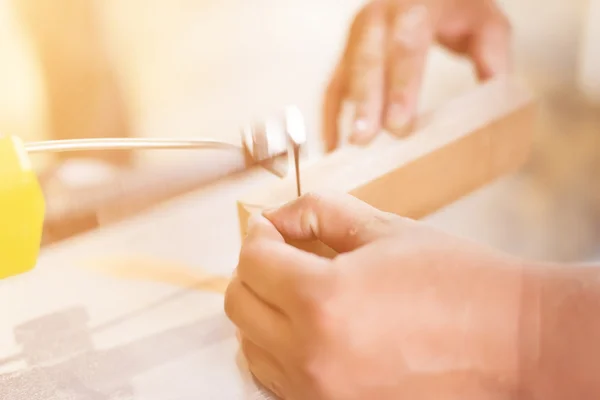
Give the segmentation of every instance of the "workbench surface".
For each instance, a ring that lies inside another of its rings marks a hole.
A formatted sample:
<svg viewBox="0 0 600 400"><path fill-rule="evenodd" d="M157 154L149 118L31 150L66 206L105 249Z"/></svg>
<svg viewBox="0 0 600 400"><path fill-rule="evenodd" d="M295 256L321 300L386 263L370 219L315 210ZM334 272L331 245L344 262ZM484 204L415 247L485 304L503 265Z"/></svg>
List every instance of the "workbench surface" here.
<svg viewBox="0 0 600 400"><path fill-rule="evenodd" d="M240 182L221 182L214 186L177 200L146 215L52 248L44 252L36 269L29 273L0 283L0 301L2 305L2 328L0 337L0 399L149 399L260 399L251 381L245 379L236 362L237 343L233 329L223 312L223 290L236 262L239 245L235 200L248 185ZM222 207L215 211L214 199L218 199Z"/></svg>

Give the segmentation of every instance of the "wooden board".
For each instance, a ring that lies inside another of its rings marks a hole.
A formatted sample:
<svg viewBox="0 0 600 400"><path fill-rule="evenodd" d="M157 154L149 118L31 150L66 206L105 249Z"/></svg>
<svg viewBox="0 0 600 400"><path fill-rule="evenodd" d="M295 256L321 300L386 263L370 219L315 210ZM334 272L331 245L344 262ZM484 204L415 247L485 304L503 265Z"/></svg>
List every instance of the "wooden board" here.
<svg viewBox="0 0 600 400"><path fill-rule="evenodd" d="M380 209L413 218L421 218L453 202L477 188L501 176L517 170L528 157L532 145L537 106L531 94L517 79L507 77L484 84L417 120L414 135L405 141L384 134L367 148L343 148L301 170L302 186L306 192L325 190L347 192ZM244 236L249 215L262 209L279 205L296 197L295 177L283 181L274 182L241 199L238 204L241 231Z"/></svg>

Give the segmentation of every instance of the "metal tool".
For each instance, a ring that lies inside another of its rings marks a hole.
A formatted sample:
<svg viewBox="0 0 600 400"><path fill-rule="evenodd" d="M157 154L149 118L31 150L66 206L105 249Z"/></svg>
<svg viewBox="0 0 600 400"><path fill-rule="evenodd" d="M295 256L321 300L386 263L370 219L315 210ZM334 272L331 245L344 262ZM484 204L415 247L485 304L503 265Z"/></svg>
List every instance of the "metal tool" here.
<svg viewBox="0 0 600 400"><path fill-rule="evenodd" d="M99 138L97 139L78 139L35 142L25 143L24 148L29 154L42 153L54 153L96 150L100 151L105 150L129 150L152 149L195 149L204 148L240 148L233 144L207 139L192 138L190 139L157 139L135 138Z"/></svg>
<svg viewBox="0 0 600 400"><path fill-rule="evenodd" d="M164 138L113 138L79 139L32 142L24 144L25 151L30 154L41 153L55 153L85 151L166 149L197 149L208 148L244 150L254 162L265 165L265 162L271 161L282 155L287 156L286 161L291 154L296 165L298 149L306 142L306 131L302 115L297 107L287 107L282 116L272 117L260 122L243 127L241 132L242 146L226 142L201 138L176 139ZM288 168L279 168L274 170L270 170L280 176L285 176Z"/></svg>
<svg viewBox="0 0 600 400"><path fill-rule="evenodd" d="M37 262L46 210L45 200L35 172L29 159L30 154L49 152L66 152L96 150L184 149L201 149L205 148L243 151L251 164L258 164L281 177L286 176L292 158L295 166L298 192L300 196L299 150L306 142L306 132L302 115L296 107L287 107L284 113L244 127L241 132L242 144L238 145L209 139L82 139L25 143L16 137L0 137L0 279L28 271L34 267Z"/></svg>
<svg viewBox="0 0 600 400"><path fill-rule="evenodd" d="M264 167L281 177L286 176L289 169L290 160L292 161L296 172L297 187L300 188L299 162L299 150L306 143L307 137L306 129L303 117L298 107L287 107L282 115L266 119L257 123L251 124L242 129L242 139L243 145L250 158L259 162ZM281 154L286 156L282 159L275 156ZM300 189L297 194L300 195Z"/></svg>

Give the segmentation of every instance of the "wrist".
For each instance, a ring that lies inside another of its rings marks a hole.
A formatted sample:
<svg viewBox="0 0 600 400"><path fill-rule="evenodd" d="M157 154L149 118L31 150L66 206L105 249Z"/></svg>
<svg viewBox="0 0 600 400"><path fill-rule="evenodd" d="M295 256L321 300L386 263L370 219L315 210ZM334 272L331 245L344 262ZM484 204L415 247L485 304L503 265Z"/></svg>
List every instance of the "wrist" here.
<svg viewBox="0 0 600 400"><path fill-rule="evenodd" d="M510 257L501 257L497 259L499 268L489 268L490 272L495 269L502 274L494 274L494 279L485 290L487 298L493 299L493 303L489 304L484 307L488 315L493 315L496 323L489 324L483 339L485 351L496 348L494 352L488 354L493 379L500 385L505 393L513 395L517 398L530 400L526 394L530 391L532 372L539 357L540 333L541 329L540 310L540 302L544 270L535 265ZM494 264L488 262L488 266ZM485 305L485 301L480 302Z"/></svg>
<svg viewBox="0 0 600 400"><path fill-rule="evenodd" d="M543 295L550 271L548 266L540 264L524 262L522 266L521 307L517 320L518 326L517 352L518 356L518 363L517 370L519 399L534 400L538 379L539 365L541 354L542 308Z"/></svg>
<svg viewBox="0 0 600 400"><path fill-rule="evenodd" d="M529 300L530 315L524 325L523 340L523 360L521 372L521 386L523 397L528 400L551 400L600 398L600 382L597 378L597 372L600 368L596 341L600 334L600 275L597 268L571 266L541 265L532 268L531 288L537 293L534 301ZM525 345L528 340L530 345Z"/></svg>

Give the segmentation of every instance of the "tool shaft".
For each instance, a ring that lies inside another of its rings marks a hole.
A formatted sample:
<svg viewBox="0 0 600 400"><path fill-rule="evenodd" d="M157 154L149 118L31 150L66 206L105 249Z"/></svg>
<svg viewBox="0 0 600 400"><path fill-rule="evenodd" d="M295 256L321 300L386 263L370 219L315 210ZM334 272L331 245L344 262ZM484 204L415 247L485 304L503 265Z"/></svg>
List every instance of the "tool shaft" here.
<svg viewBox="0 0 600 400"><path fill-rule="evenodd" d="M60 140L37 142L25 143L25 149L30 153L35 153L50 152L50 153L83 151L94 150L129 150L152 149L179 149L212 148L238 149L242 148L238 145L207 139L158 139L136 138L100 138L96 139L82 139Z"/></svg>

